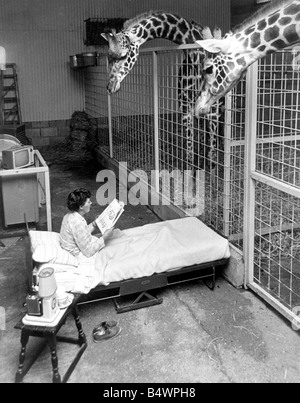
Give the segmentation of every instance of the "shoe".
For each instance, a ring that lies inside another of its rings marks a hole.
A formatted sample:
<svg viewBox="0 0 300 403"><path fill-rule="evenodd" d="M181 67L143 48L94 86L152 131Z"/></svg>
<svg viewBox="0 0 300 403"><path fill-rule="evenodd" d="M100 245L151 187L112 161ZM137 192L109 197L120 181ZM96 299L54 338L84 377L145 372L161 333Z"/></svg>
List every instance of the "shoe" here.
<svg viewBox="0 0 300 403"><path fill-rule="evenodd" d="M93 341L96 343L106 340L111 339L119 335L121 331L121 329L119 326L116 326L112 327L107 327L105 330L104 327L101 328L97 331L93 333Z"/></svg>
<svg viewBox="0 0 300 403"><path fill-rule="evenodd" d="M97 332L102 329L107 330L108 328L112 328L118 325L118 322L111 320L113 321L104 321L102 322L94 328L93 333Z"/></svg>

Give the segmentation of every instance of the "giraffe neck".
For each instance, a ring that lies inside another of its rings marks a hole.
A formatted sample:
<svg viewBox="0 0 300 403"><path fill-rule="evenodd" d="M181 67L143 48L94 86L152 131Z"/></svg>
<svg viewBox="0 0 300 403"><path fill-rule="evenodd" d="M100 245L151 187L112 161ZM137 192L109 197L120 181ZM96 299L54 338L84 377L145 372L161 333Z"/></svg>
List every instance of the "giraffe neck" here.
<svg viewBox="0 0 300 403"><path fill-rule="evenodd" d="M231 46L236 49L235 52L237 54L241 53L241 57L237 59L237 63L247 67L258 59L263 57L267 54L278 51L295 44L300 41L300 0L291 0L277 1L272 4L265 7L254 15L251 19L247 20L240 26L236 28L231 36Z"/></svg>
<svg viewBox="0 0 300 403"><path fill-rule="evenodd" d="M202 31L203 27L193 22L189 22L183 18L169 13L159 13L157 12L146 16L136 23L124 30L126 34L135 44L139 46L148 41L159 38L166 39L178 44L188 44L193 43L197 40L203 39Z"/></svg>

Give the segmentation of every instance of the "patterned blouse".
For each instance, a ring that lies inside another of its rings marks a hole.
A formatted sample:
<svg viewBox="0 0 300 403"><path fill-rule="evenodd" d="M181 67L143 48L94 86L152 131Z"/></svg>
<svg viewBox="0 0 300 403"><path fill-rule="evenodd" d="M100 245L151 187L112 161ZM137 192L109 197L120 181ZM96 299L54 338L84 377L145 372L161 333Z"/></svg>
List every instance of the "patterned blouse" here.
<svg viewBox="0 0 300 403"><path fill-rule="evenodd" d="M62 248L67 251L71 253L72 255L77 256L81 253L86 257L90 257L102 249L105 245L103 238L99 238L92 235L94 228L92 223L88 225L84 217L77 212L73 212L68 214L64 216L61 227L60 236L60 243Z"/></svg>

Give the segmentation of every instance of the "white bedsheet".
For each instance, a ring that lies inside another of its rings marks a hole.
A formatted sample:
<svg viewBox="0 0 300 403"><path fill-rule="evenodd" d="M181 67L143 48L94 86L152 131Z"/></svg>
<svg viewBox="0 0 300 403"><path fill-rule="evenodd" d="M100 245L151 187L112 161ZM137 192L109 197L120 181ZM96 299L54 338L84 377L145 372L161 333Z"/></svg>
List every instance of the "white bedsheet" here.
<svg viewBox="0 0 300 403"><path fill-rule="evenodd" d="M122 231L116 230L114 236L101 251L91 258L81 257L79 267L54 267L58 284L64 286L69 291L87 293L99 284L107 285L111 283L133 278L138 278L179 268L218 260L230 257L229 242L216 233L196 218L191 217L167 221L147 225Z"/></svg>

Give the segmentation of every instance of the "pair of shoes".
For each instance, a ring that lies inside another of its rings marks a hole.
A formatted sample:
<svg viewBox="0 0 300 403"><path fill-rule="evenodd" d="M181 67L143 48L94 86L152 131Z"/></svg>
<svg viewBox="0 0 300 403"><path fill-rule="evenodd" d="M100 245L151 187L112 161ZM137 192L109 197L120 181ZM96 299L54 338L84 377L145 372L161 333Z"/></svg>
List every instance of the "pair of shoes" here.
<svg viewBox="0 0 300 403"><path fill-rule="evenodd" d="M102 322L94 328L93 333L93 334L100 331L100 330L104 330L104 331L108 329L108 328L112 328L118 325L118 322L111 320L113 321L104 321Z"/></svg>
<svg viewBox="0 0 300 403"><path fill-rule="evenodd" d="M113 327L109 327L103 328L105 327L99 328L99 330L98 331L94 331L93 334L93 340L96 344L97 343L104 340L111 339L119 335L121 331L121 328L117 325Z"/></svg>

